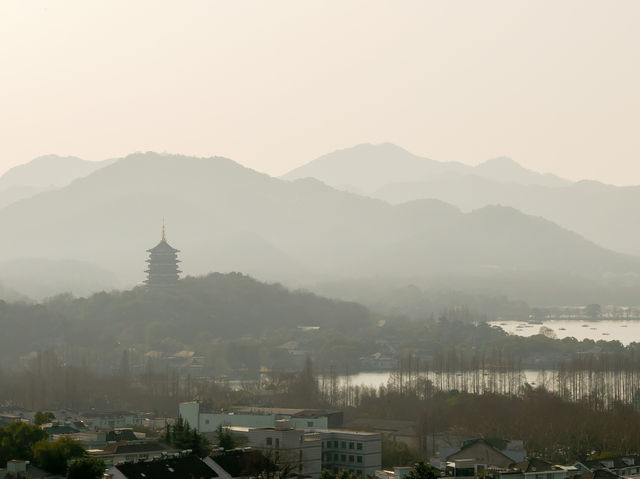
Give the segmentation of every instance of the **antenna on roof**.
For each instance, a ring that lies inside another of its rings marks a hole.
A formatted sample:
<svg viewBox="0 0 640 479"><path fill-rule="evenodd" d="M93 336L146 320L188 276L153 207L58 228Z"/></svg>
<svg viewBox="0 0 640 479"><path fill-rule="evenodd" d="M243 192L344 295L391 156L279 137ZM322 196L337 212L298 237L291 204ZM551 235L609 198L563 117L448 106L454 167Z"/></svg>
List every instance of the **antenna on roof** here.
<svg viewBox="0 0 640 479"><path fill-rule="evenodd" d="M162 231L162 236L161 241L166 242L165 229L165 220L163 216Z"/></svg>

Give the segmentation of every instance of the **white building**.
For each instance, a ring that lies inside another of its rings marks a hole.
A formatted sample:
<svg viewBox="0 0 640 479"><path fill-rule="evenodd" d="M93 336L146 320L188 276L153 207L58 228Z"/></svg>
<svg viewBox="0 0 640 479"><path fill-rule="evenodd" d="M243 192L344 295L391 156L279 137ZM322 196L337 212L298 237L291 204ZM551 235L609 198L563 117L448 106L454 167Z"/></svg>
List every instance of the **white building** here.
<svg viewBox="0 0 640 479"><path fill-rule="evenodd" d="M286 420L277 421L276 428L259 428L249 429L247 433L250 446L262 451L276 463L289 468L291 472L317 478L324 468L335 472L346 470L362 476L373 476L381 467L381 438L380 433L339 430L312 430L292 429Z"/></svg>
<svg viewBox="0 0 640 479"><path fill-rule="evenodd" d="M202 433L213 432L220 426L225 426L251 428L276 428L276 420L287 419L292 427L298 429L325 429L338 427L342 426L343 413L339 411L314 410L281 408L258 408L254 407L238 408L231 411L209 411L203 410L202 405L196 401L179 403L179 415L193 428Z"/></svg>
<svg viewBox="0 0 640 479"><path fill-rule="evenodd" d="M291 429L288 420L278 420L275 428L253 428L248 430L248 440L250 446L261 451L267 457L282 469L284 468L287 472L307 476L315 479L319 477L322 470L322 457L321 434L313 432L306 432L301 429Z"/></svg>

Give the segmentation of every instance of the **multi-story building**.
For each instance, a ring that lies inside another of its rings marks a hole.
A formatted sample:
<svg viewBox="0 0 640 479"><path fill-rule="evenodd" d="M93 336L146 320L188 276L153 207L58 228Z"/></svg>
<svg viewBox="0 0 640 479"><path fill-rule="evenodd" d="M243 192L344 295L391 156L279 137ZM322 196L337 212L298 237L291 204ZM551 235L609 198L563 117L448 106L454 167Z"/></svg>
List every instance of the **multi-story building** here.
<svg viewBox="0 0 640 479"><path fill-rule="evenodd" d="M292 429L288 420L277 420L275 428L252 428L247 431L248 442L251 447L259 450L269 459L288 474L293 473L318 479L323 468L322 459L321 434L313 432L306 432L300 429Z"/></svg>
<svg viewBox="0 0 640 479"><path fill-rule="evenodd" d="M322 441L322 469L328 469L336 472L340 470L347 470L363 476L374 476L377 470L381 469L381 437L379 433L371 432L339 430L328 430L320 432Z"/></svg>
<svg viewBox="0 0 640 479"><path fill-rule="evenodd" d="M199 401L179 403L179 414L190 426L202 433L212 433L220 426L227 427L236 434L246 435L250 446L261 451L272 461L289 472L311 477L315 479L319 477L322 470L327 469L334 471L347 470L363 476L373 476L377 470L381 468L381 435L377 432L364 432L338 429L343 423L343 412L337 411L273 408L239 408L229 412L202 410Z"/></svg>
<svg viewBox="0 0 640 479"><path fill-rule="evenodd" d="M276 463L292 472L315 478L319 477L322 470L326 469L334 471L347 470L363 476L373 476L377 470L381 468L381 437L379 433L341 430L310 430L292 429L287 420L279 420L274 428L256 428L248 429L247 433L249 445L262 451Z"/></svg>

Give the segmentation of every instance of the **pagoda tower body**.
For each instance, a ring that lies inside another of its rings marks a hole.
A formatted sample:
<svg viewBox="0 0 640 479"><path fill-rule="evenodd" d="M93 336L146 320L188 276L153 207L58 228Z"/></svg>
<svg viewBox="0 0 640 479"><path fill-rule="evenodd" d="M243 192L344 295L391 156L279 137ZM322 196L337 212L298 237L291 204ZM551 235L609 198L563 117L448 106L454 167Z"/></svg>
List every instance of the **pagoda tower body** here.
<svg viewBox="0 0 640 479"><path fill-rule="evenodd" d="M178 267L179 260L177 258L178 250L170 246L166 240L164 224L163 224L161 241L153 248L147 250L149 257L146 261L148 264L146 284L151 289L163 290L170 289L177 285L181 271Z"/></svg>

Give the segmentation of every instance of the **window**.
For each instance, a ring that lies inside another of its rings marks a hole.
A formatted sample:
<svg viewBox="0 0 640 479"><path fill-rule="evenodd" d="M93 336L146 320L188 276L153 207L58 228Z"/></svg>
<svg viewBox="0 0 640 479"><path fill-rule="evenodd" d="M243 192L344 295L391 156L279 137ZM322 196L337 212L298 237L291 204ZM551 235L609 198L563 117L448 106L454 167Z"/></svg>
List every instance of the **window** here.
<svg viewBox="0 0 640 479"><path fill-rule="evenodd" d="M358 450L362 450L363 448L363 444L361 443L357 443L357 448Z"/></svg>
<svg viewBox="0 0 640 479"><path fill-rule="evenodd" d="M357 463L361 464L363 461L363 457L361 456L357 456Z"/></svg>
<svg viewBox="0 0 640 479"><path fill-rule="evenodd" d="M307 427L313 427L313 422L311 421L307 421Z"/></svg>
<svg viewBox="0 0 640 479"><path fill-rule="evenodd" d="M341 456L341 460L342 462L346 462L346 455L342 454Z"/></svg>
<svg viewBox="0 0 640 479"><path fill-rule="evenodd" d="M342 449L346 449L346 442L344 441L341 442L341 447Z"/></svg>
<svg viewBox="0 0 640 479"><path fill-rule="evenodd" d="M209 419L205 419L205 421L204 421L207 426L210 422L210 420Z"/></svg>
<svg viewBox="0 0 640 479"><path fill-rule="evenodd" d="M349 444L349 449L354 449L354 444L355 443L351 442Z"/></svg>
<svg viewBox="0 0 640 479"><path fill-rule="evenodd" d="M280 443L279 442L279 438L275 438L275 447L278 448L279 448Z"/></svg>
<svg viewBox="0 0 640 479"><path fill-rule="evenodd" d="M272 439L271 437L267 437L266 440L266 444L268 445L272 445Z"/></svg>
<svg viewBox="0 0 640 479"><path fill-rule="evenodd" d="M321 445L322 449L326 448L325 447L325 442L323 441L322 440Z"/></svg>
<svg viewBox="0 0 640 479"><path fill-rule="evenodd" d="M349 455L349 462L354 462L354 457L353 455Z"/></svg>
<svg viewBox="0 0 640 479"><path fill-rule="evenodd" d="M334 454L334 461L338 462L337 461L339 460L339 456L338 454Z"/></svg>

